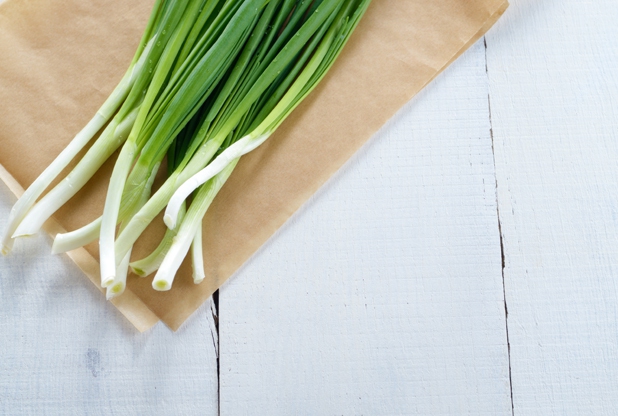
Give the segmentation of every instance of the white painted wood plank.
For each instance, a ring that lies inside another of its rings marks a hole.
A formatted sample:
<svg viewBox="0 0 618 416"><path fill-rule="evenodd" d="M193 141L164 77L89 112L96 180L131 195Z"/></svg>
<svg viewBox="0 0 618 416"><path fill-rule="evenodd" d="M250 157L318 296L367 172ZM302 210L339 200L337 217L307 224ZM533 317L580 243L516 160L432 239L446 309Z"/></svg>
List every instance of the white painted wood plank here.
<svg viewBox="0 0 618 416"><path fill-rule="evenodd" d="M492 116L495 145L499 205L506 259L505 275L515 415L616 415L618 400L618 293L616 260L618 256L618 74L618 8L614 0L583 1L579 0L513 0L509 13L487 37Z"/></svg>
<svg viewBox="0 0 618 416"><path fill-rule="evenodd" d="M500 251L483 45L479 43L410 103L278 232L220 291L221 415L355 414L510 415L511 410Z"/></svg>
<svg viewBox="0 0 618 416"><path fill-rule="evenodd" d="M105 298L65 255L51 256L51 239L40 235L29 240L16 242L14 253L0 259L0 415L154 415L191 414L216 415L218 407L217 359L211 329L213 319L209 305L204 305L178 332L173 333L161 323L141 335ZM9 211L15 199L4 185L0 185L0 228L4 228Z"/></svg>

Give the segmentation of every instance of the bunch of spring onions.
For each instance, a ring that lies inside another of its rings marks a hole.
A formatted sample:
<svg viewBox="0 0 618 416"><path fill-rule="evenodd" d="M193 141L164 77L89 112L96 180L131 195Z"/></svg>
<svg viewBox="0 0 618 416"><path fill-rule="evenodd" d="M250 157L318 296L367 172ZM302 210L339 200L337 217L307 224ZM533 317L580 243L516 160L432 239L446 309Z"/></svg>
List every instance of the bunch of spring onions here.
<svg viewBox="0 0 618 416"><path fill-rule="evenodd" d="M179 266L191 249L194 282L199 283L205 278L202 255L202 217L234 169L240 157L263 143L317 84L332 65L367 8L371 0L157 0L136 53L124 77L92 119L33 183L13 207L2 242L2 253L9 253L15 238L36 233L47 219L80 190L111 155L120 149L113 171L101 217L77 230L56 236L53 252L66 252L99 239L100 251L101 285L106 288L108 299L124 292L128 269L143 277L156 272L152 285L155 290L169 290ZM144 259L130 262L132 246L152 220L165 209L164 221L168 229L157 249ZM100 130L100 135L68 175L45 194L48 187ZM163 159L167 157L167 180L152 194L152 185Z"/></svg>

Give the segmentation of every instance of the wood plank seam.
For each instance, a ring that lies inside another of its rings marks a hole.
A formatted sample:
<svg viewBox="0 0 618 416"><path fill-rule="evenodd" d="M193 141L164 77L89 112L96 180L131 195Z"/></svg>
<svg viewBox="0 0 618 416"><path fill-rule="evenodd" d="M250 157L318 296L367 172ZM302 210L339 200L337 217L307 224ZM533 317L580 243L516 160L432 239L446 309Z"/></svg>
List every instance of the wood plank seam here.
<svg viewBox="0 0 618 416"><path fill-rule="evenodd" d="M494 142L491 106L491 92L489 82L489 75L487 57L487 49L488 47L486 38L484 35L483 40L485 52L485 71L487 76L488 90L488 107L489 129L491 141L494 170L495 186L496 209L497 221L499 236L501 259L501 271L505 319L505 331L507 347L509 382L511 406L511 415L515 415L514 409L513 388L511 362L511 350L508 323L508 307L506 297L505 274L505 256L504 243L498 197L498 183Z"/></svg>
<svg viewBox="0 0 618 416"><path fill-rule="evenodd" d="M220 346L219 327L219 320L218 316L219 306L219 290L216 290L211 297L210 310L212 318L211 327L211 334L216 356L216 365L217 387L217 415L221 416L221 383L220 360L220 355L219 350Z"/></svg>

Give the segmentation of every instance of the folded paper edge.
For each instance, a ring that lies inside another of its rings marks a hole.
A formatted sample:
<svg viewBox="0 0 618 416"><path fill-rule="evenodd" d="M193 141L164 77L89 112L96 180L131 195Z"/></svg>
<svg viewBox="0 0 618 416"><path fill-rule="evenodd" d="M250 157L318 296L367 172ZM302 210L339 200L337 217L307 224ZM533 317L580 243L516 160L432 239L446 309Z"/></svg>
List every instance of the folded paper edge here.
<svg viewBox="0 0 618 416"><path fill-rule="evenodd" d="M153 327L160 320L143 302L140 298L127 288L122 296L112 299L111 302L139 332L144 332ZM99 265L95 258L83 248L80 248L66 253L69 257L85 275L98 289L102 294L104 290L98 283L100 279L99 274ZM18 199L24 193L24 189L14 177L0 163L0 179ZM43 228L47 234L54 238L55 234L67 232L53 217L44 224Z"/></svg>
<svg viewBox="0 0 618 416"><path fill-rule="evenodd" d="M421 89L422 90L455 61L474 44L482 38L493 26L497 22L507 9L509 6L508 0L505 0L500 6L496 8L494 12L490 15L477 32L465 43L462 46L444 66L430 79L427 82Z"/></svg>

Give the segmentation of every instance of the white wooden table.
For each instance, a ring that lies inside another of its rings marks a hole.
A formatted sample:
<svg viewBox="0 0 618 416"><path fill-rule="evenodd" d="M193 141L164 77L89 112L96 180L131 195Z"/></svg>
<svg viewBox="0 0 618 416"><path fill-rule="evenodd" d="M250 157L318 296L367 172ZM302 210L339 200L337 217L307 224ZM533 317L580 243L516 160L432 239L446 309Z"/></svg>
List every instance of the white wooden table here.
<svg viewBox="0 0 618 416"><path fill-rule="evenodd" d="M325 415L612 415L618 414L618 24L618 7L614 0L512 0L512 5L498 25L407 105L220 290L217 329L210 304L204 306L175 334L161 324L143 335L134 330L65 256L49 257L50 241L43 235L16 246L15 254L0 261L0 414ZM14 197L0 185L0 227L4 224Z"/></svg>

